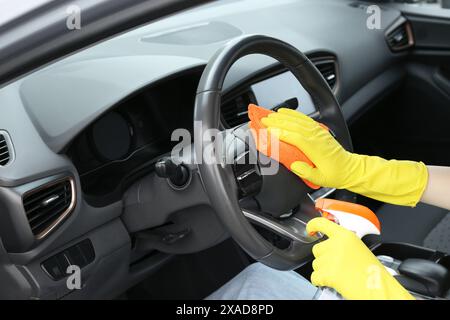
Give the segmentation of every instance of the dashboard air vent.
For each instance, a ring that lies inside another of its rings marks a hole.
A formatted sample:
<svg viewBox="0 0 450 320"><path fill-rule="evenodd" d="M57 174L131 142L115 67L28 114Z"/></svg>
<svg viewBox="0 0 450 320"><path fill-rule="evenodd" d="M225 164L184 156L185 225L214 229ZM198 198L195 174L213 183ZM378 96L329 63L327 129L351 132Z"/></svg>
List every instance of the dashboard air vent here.
<svg viewBox="0 0 450 320"><path fill-rule="evenodd" d="M247 122L249 121L248 114L248 105L252 103L256 103L256 98L251 90L249 90L226 102L221 106L222 115L223 119L227 125L231 128Z"/></svg>
<svg viewBox="0 0 450 320"><path fill-rule="evenodd" d="M404 51L410 48L414 45L414 41L412 29L410 23L404 19L403 19L396 23L386 32L386 40L390 49L394 52Z"/></svg>
<svg viewBox="0 0 450 320"><path fill-rule="evenodd" d="M69 178L65 178L65 179L52 182L29 192L23 196L23 205L32 231L37 239L42 239L61 223L72 211L75 204L75 189L73 179Z"/></svg>
<svg viewBox="0 0 450 320"><path fill-rule="evenodd" d="M335 61L331 60L325 60L323 61L313 61L316 67L325 79L332 90L335 90L337 85L337 74L336 65Z"/></svg>
<svg viewBox="0 0 450 320"><path fill-rule="evenodd" d="M8 141L8 139L6 133L4 133L0 132L0 166L6 166L11 160L11 154L10 147Z"/></svg>

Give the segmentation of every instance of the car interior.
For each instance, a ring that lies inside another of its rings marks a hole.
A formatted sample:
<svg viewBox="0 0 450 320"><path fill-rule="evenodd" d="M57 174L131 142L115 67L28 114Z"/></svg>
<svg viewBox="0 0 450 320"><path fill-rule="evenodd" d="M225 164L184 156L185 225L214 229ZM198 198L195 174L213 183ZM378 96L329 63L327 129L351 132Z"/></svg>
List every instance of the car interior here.
<svg viewBox="0 0 450 320"><path fill-rule="evenodd" d="M257 260L277 269L294 270L309 280L312 270L311 246L316 240L290 232L303 226L290 226L292 215L305 224L315 214L311 202L324 197L359 203L372 209L381 221L382 236L367 236L363 240L380 259L404 268L397 280L420 299L446 299L450 297L450 217L447 210L419 203L415 208L386 204L346 191L327 188L311 189L285 168L271 180L246 181L238 175L249 171L236 165L225 169L192 162L198 143L189 139L187 150L176 159L172 151L181 141L173 132L181 128L195 137L196 122L203 121L206 128L218 128L237 137L248 128L247 106L252 103L272 110L282 106L299 111L325 123L347 150L392 159L421 161L429 165L450 166L450 136L447 129L450 109L450 9L443 0L362 1L350 0L222 0L195 7L128 31L60 59L0 88L0 220L0 299L204 299ZM81 268L82 288L72 290L67 287L67 266L75 264ZM380 28L367 27L368 7L375 4L381 8Z"/></svg>

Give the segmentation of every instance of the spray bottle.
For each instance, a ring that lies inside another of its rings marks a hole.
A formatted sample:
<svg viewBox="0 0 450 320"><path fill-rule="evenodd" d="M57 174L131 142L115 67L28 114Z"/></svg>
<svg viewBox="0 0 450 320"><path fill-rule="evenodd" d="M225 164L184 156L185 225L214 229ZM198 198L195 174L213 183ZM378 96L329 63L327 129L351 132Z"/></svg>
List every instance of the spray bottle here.
<svg viewBox="0 0 450 320"><path fill-rule="evenodd" d="M370 234L380 235L381 227L379 220L372 210L364 206L348 202L340 201L332 199L318 199L315 205L317 210L321 213L323 217L355 233L360 238ZM320 294L316 299L321 300L340 300L345 299L337 292L331 288L323 287Z"/></svg>

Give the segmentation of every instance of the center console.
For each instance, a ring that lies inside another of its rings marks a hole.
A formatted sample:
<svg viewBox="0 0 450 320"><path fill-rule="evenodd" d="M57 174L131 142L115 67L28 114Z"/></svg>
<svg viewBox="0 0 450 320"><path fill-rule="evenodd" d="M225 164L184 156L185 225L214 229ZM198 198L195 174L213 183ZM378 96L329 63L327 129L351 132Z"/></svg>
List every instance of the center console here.
<svg viewBox="0 0 450 320"><path fill-rule="evenodd" d="M372 251L402 285L412 293L417 299L437 300L450 298L450 255L445 253L405 243L379 243L371 247Z"/></svg>

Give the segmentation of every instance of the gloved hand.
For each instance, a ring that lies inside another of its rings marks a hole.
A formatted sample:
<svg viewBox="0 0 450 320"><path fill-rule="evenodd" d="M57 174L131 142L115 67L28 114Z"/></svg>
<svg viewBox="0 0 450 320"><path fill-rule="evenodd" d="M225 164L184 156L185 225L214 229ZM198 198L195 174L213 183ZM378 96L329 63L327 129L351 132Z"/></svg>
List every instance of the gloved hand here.
<svg viewBox="0 0 450 320"><path fill-rule="evenodd" d="M328 236L328 239L318 244L313 247L313 253L316 259L312 262L314 271L311 277L311 282L318 287L329 287L334 289L342 295L345 299L354 300L383 300L390 299L399 300L414 299L386 269L358 237L352 232L324 218L315 218L308 223L307 228L307 232L320 232Z"/></svg>
<svg viewBox="0 0 450 320"><path fill-rule="evenodd" d="M387 160L374 156L368 156L351 153L347 151L335 140L331 134L310 117L290 109L281 109L276 113L271 114L267 117L262 119L262 123L267 127L270 133L277 135L280 140L293 145L300 149L314 164L315 168L303 162L294 162L291 166L291 170L302 178L320 186L341 189L346 189L384 202L401 205L415 206L420 200L428 182L428 172L426 167L422 162Z"/></svg>

